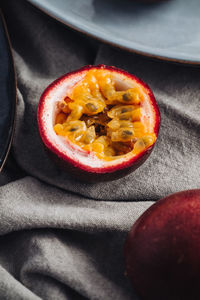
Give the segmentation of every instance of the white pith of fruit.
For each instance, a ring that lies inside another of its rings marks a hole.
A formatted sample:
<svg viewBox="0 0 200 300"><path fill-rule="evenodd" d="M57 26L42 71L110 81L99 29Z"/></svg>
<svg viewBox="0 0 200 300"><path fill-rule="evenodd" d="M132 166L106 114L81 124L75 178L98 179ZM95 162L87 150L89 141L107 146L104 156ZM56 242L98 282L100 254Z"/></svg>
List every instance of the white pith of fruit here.
<svg viewBox="0 0 200 300"><path fill-rule="evenodd" d="M76 164L81 164L84 166L88 166L95 169L123 164L128 161L136 155L133 151L127 152L129 153L113 158L115 159L107 160L101 159L96 156L95 152L89 152L82 149L76 144L65 137L56 134L53 128L56 116L59 112L58 105L63 98L72 93L73 88L83 80L88 70L83 70L85 71L78 72L65 77L56 83L49 91L45 97L44 100L42 116L42 121L43 131L49 144L53 145L62 156L69 158ZM124 74L116 71L110 71L112 75L112 78L115 83L116 90L126 90L130 88L138 87L140 88L140 92L143 96L143 100L141 104L142 112L141 121L148 129L148 133L154 133L154 130L156 119L154 108L149 96L148 91L146 88L132 78L128 77Z"/></svg>

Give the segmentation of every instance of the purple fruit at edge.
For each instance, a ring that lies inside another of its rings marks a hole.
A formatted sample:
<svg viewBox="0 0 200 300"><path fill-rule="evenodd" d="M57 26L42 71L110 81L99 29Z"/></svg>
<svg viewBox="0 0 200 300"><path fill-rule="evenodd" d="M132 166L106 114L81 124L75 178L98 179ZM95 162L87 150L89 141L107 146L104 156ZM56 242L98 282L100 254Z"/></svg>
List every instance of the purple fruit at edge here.
<svg viewBox="0 0 200 300"><path fill-rule="evenodd" d="M126 272L132 283L134 288L142 300L200 300L200 189L197 190L190 190L177 193L169 196L159 201L154 204L142 214L132 227L126 240L124 248Z"/></svg>

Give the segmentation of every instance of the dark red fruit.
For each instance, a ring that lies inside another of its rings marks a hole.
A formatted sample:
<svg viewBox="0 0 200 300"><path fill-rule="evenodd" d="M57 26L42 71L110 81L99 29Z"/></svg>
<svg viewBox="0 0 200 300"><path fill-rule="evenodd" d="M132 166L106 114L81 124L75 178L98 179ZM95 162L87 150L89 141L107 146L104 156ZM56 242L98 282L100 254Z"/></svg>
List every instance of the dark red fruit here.
<svg viewBox="0 0 200 300"><path fill-rule="evenodd" d="M149 300L196 300L200 299L200 190L189 190L171 195L157 202L144 212L133 226L126 241L124 250L125 256L126 272L133 284L134 288L138 293L142 299Z"/></svg>

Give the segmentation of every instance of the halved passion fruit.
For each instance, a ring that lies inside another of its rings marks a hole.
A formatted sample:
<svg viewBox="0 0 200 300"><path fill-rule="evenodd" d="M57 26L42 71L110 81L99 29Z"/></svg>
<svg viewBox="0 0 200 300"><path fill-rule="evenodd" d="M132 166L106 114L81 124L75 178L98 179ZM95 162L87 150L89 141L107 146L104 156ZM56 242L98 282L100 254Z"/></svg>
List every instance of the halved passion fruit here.
<svg viewBox="0 0 200 300"><path fill-rule="evenodd" d="M55 157L61 166L66 168L80 179L96 181L113 180L123 176L134 170L146 160L154 145L158 135L160 120L160 113L153 94L147 85L134 76L122 70L116 68L103 65L96 66L88 66L76 71L67 74L61 77L48 86L42 95L39 103L38 112L38 124L41 137L45 145Z"/></svg>

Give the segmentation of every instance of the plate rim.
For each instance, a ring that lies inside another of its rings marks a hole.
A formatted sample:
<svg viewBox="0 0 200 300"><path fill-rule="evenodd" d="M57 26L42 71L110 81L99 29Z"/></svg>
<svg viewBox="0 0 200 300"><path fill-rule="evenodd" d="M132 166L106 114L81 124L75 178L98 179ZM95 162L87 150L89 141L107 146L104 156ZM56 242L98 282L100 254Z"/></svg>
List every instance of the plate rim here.
<svg viewBox="0 0 200 300"><path fill-rule="evenodd" d="M3 25L4 32L7 40L7 44L9 52L10 59L13 71L14 83L14 95L15 93L14 100L15 98L14 107L14 112L11 127L11 132L9 140L5 148L5 152L2 159L0 166L0 174L3 169L9 155L13 139L15 130L16 122L16 116L17 98L17 78L16 71L13 54L12 50L12 46L6 22L1 8L0 9L0 17L2 21Z"/></svg>
<svg viewBox="0 0 200 300"><path fill-rule="evenodd" d="M182 58L176 58L165 55L155 54L152 53L147 51L140 50L123 45L117 42L111 41L107 38L105 38L94 33L90 32L86 29L82 29L77 25L73 22L69 22L71 21L64 19L57 14L52 12L42 4L38 3L38 1L36 0L28 0L29 3L50 17L56 20L66 26L84 35L86 35L97 40L106 44L122 50L128 51L129 53L133 53L144 56L145 57L167 62L177 63L190 66L197 66L197 68L200 64L200 57L199 60Z"/></svg>

